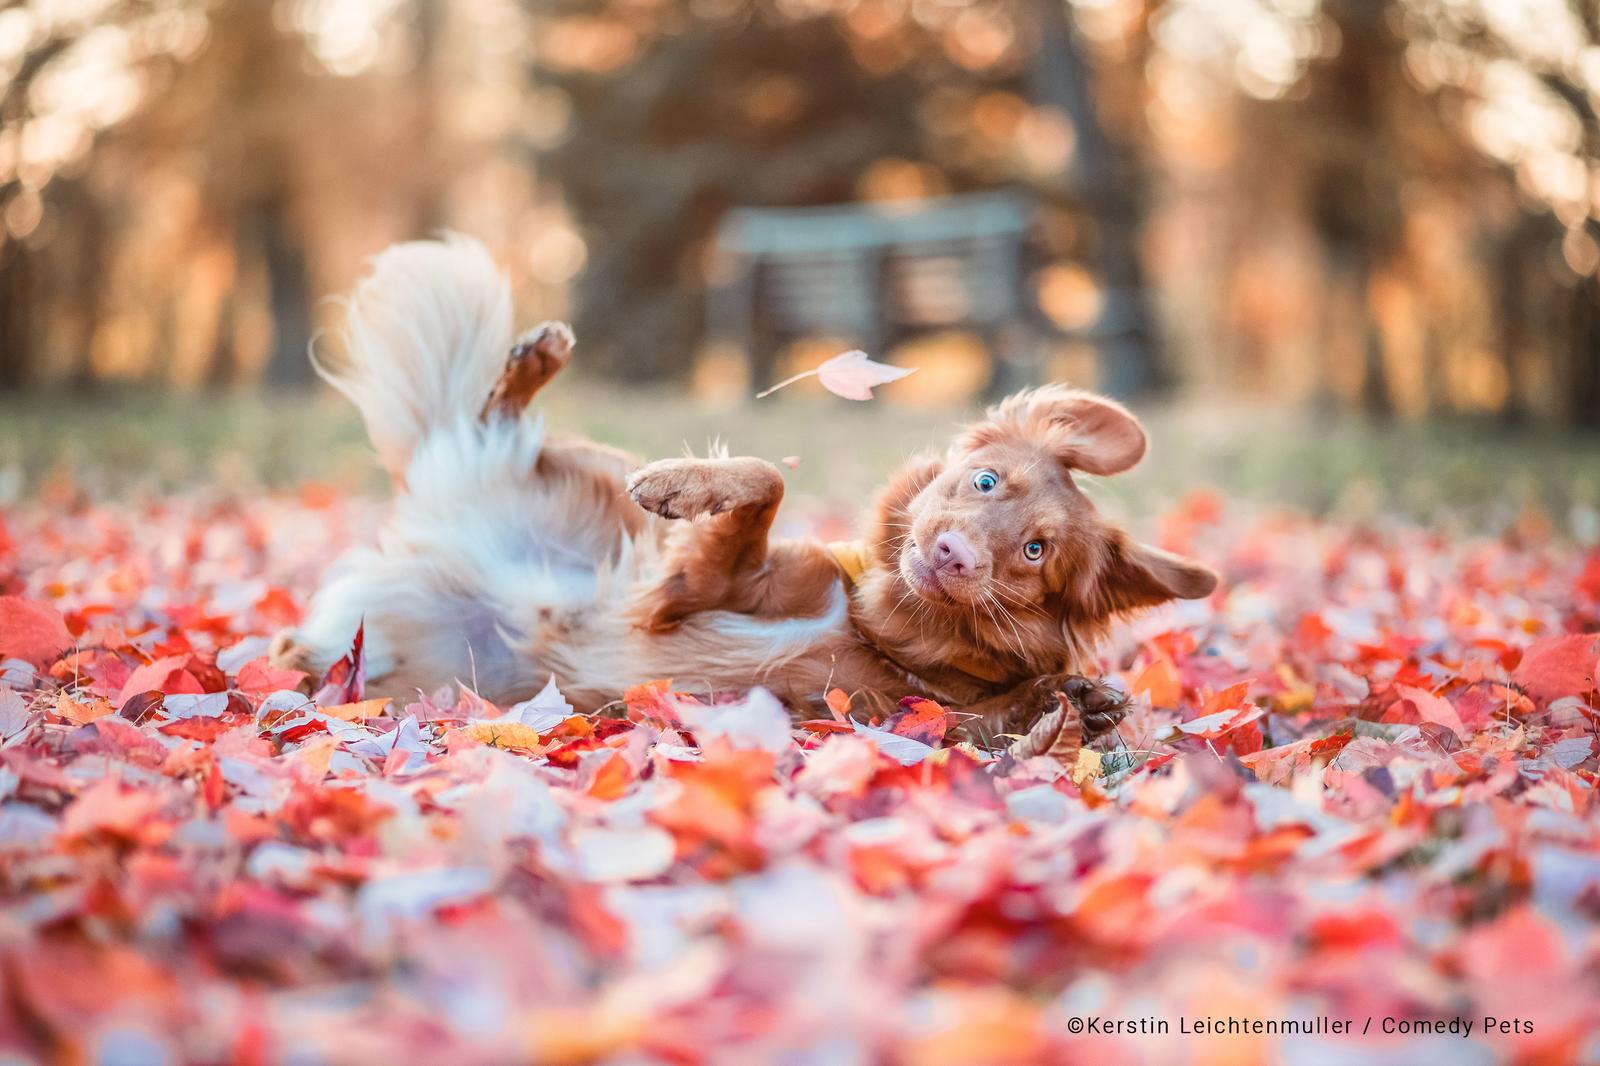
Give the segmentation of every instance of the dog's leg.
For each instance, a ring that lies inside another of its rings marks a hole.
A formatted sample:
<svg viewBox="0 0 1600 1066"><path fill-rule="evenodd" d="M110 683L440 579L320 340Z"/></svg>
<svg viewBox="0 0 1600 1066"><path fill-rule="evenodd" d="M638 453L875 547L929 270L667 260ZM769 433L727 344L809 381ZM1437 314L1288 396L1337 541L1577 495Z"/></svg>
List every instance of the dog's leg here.
<svg viewBox="0 0 1600 1066"><path fill-rule="evenodd" d="M784 493L781 473L770 463L753 458L661 460L642 468L628 480L628 493L641 508L669 519L699 519L675 533L667 556L666 577L646 599L644 626L656 630L671 628L692 614L709 609L765 616L810 616L820 612L833 585L831 564L824 548L806 545L785 545L769 550L768 534Z"/></svg>
<svg viewBox="0 0 1600 1066"><path fill-rule="evenodd" d="M784 488L781 474L773 464L753 457L709 459L686 458L655 461L635 472L628 480L628 494L640 507L669 519L691 519L739 511L747 523L753 519L749 538L739 538L732 522L717 525L722 538L730 543L747 540L745 547L765 550L766 533L782 499Z"/></svg>
<svg viewBox="0 0 1600 1066"><path fill-rule="evenodd" d="M970 706L966 710L974 716L963 723L957 730L961 737L991 747L1001 735L1026 735L1044 714L1056 710L1059 704L1055 694L1062 693L1081 718L1085 742L1111 732L1125 718L1127 697L1109 685L1081 675L1063 674L1042 677L1026 682L1001 695Z"/></svg>
<svg viewBox="0 0 1600 1066"><path fill-rule="evenodd" d="M508 356L505 368L487 400L481 414L482 420L498 417L517 417L524 411L537 392L570 362L575 340L571 329L565 323L550 321L526 332L518 338Z"/></svg>

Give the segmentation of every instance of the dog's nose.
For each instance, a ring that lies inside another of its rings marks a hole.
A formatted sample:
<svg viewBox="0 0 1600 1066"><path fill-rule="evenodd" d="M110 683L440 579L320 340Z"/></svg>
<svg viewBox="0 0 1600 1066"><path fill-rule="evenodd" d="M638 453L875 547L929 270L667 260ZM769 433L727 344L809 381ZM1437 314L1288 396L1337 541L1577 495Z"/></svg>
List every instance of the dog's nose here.
<svg viewBox="0 0 1600 1066"><path fill-rule="evenodd" d="M936 570L958 576L969 574L976 569L976 558L973 550L965 538L959 532L947 531L938 535L934 543L933 563Z"/></svg>

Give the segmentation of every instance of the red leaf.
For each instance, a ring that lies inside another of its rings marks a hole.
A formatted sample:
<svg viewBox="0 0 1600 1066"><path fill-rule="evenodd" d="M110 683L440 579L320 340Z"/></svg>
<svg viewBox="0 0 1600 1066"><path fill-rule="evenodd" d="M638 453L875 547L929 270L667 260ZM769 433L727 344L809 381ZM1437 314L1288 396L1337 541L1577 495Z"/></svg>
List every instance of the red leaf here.
<svg viewBox="0 0 1600 1066"><path fill-rule="evenodd" d="M140 723L154 711L163 705L163 694L156 691L144 691L123 702L118 715L136 724Z"/></svg>
<svg viewBox="0 0 1600 1066"><path fill-rule="evenodd" d="M1512 676L1514 681L1535 698L1551 701L1566 696L1582 696L1596 687L1597 660L1600 656L1600 634L1570 634L1539 639L1528 648Z"/></svg>
<svg viewBox="0 0 1600 1066"><path fill-rule="evenodd" d="M818 734L845 733L853 733L853 727L848 723L827 719L820 719L816 720L809 720L798 723L799 728Z"/></svg>
<svg viewBox="0 0 1600 1066"><path fill-rule="evenodd" d="M236 677L236 687L243 692L260 695L283 690L296 690L307 676L303 671L272 668L267 657L260 657L247 663L240 668Z"/></svg>
<svg viewBox="0 0 1600 1066"><path fill-rule="evenodd" d="M11 657L25 660L42 669L63 651L73 645L74 639L58 610L50 604L17 596L0 596L0 658Z"/></svg>
<svg viewBox="0 0 1600 1066"><path fill-rule="evenodd" d="M134 695L149 691L158 691L165 694L202 693L204 688L184 668L189 659L187 653L161 658L141 666L133 672L124 684L116 700L117 704L124 704Z"/></svg>
<svg viewBox="0 0 1600 1066"><path fill-rule="evenodd" d="M887 719L883 726L890 732L936 747L940 745L950 724L948 713L943 707L934 701L918 697L906 697L900 701L900 709Z"/></svg>
<svg viewBox="0 0 1600 1066"><path fill-rule="evenodd" d="M355 633L350 652L332 665L324 676L312 698L319 705L337 705L358 702L362 699L365 679L364 620Z"/></svg>

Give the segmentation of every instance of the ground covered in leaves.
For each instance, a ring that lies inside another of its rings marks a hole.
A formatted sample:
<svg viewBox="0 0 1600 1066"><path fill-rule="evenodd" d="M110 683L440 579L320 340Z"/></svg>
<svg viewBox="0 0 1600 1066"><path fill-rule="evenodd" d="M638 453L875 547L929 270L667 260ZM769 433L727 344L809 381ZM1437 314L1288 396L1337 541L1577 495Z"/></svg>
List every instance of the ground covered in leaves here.
<svg viewBox="0 0 1600 1066"><path fill-rule="evenodd" d="M365 699L357 655L321 680L313 703L263 660L267 636L293 618L334 549L372 532L373 507L313 492L239 505L189 497L139 505L26 504L0 524L0 1048L60 1061L739 1062L1342 1061L1354 1048L1389 1061L1593 1061L1600 1052L1600 828L1595 806L1600 556L1525 527L1512 537L1454 540L1409 526L1365 528L1233 514L1197 495L1165 518L1162 541L1216 563L1227 577L1216 597L1142 618L1107 649L1106 670L1133 694L1122 759L1021 758L942 746L943 710L915 705L888 722L854 722L840 693L831 718L796 728L760 693L733 704L645 685L608 716L573 716L555 686L516 707L491 706L463 686L395 701Z"/></svg>

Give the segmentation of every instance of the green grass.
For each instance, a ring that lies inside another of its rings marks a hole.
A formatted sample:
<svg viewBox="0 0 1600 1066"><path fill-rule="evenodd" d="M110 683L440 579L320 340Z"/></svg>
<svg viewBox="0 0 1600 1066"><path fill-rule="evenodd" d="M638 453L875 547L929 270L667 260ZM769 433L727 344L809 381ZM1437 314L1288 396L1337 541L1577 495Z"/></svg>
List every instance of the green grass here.
<svg viewBox="0 0 1600 1066"><path fill-rule="evenodd" d="M1298 412L1188 403L1141 409L1153 437L1150 454L1141 468L1092 489L1103 505L1122 515L1149 515L1195 488L1212 487L1231 500L1364 518L1386 513L1495 531L1536 507L1560 527L1587 537L1600 501L1600 440L1560 431L1519 432L1474 423L1370 424L1353 419L1316 419ZM84 395L44 392L0 397L0 499L16 500L69 486L97 499L196 489L251 493L318 481L346 491L381 493L385 484L368 451L360 421L347 404L327 391L305 394L106 391ZM863 404L804 394L721 408L707 407L678 392L611 389L577 378L555 382L542 401L552 427L589 435L649 457L680 454L687 445L700 453L717 437L737 453L802 460L788 476L793 491L844 508L858 507L896 464L915 450L940 447L970 411L911 409L886 400Z"/></svg>

